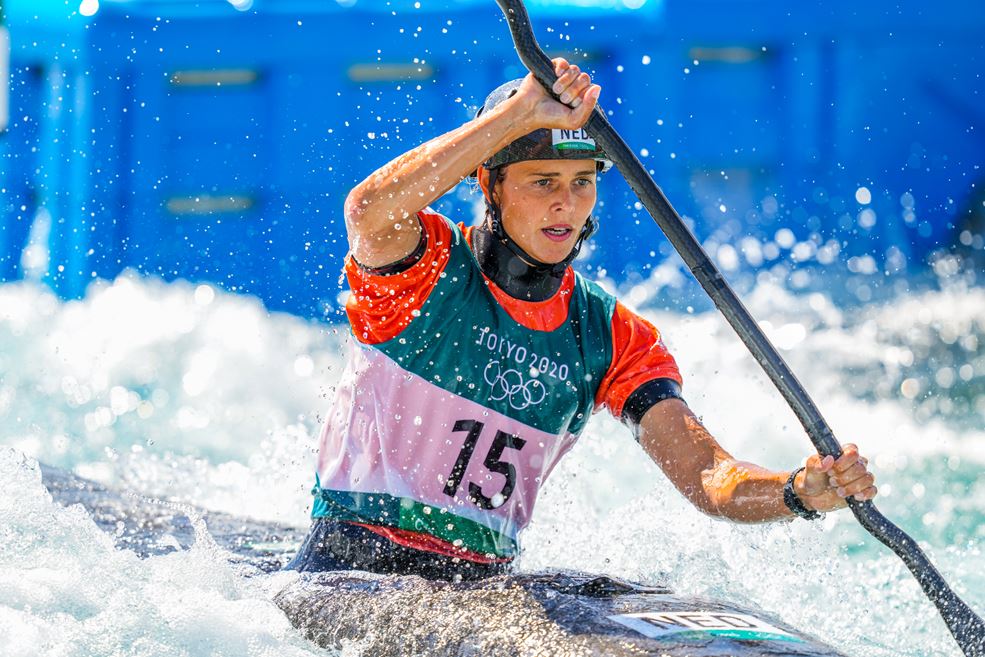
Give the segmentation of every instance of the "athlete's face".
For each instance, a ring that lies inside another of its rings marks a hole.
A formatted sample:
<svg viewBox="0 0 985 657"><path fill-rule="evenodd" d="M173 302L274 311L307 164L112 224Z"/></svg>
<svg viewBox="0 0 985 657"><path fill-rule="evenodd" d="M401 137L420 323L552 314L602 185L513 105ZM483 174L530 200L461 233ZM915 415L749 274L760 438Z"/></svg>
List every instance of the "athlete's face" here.
<svg viewBox="0 0 985 657"><path fill-rule="evenodd" d="M592 160L532 160L509 164L497 181L493 197L501 209L503 225L508 235L526 252L541 262L558 263L569 255L596 202L596 163Z"/></svg>

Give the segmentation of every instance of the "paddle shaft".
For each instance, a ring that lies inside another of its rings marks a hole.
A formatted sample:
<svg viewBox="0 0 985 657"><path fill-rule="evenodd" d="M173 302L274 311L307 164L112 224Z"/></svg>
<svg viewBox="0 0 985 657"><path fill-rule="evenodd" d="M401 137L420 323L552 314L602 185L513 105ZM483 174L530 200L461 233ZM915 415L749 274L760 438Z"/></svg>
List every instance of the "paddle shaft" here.
<svg viewBox="0 0 985 657"><path fill-rule="evenodd" d="M815 404L662 192L630 149L597 106L584 127L612 160L685 263L793 410L819 453L836 457L842 454L841 446ZM915 541L880 513L871 501L860 502L849 497L848 504L861 525L902 559L939 612L966 657L985 657L985 622L955 594ZM536 41L522 0L496 0L508 20L517 52L524 64L550 93L556 80L553 64Z"/></svg>

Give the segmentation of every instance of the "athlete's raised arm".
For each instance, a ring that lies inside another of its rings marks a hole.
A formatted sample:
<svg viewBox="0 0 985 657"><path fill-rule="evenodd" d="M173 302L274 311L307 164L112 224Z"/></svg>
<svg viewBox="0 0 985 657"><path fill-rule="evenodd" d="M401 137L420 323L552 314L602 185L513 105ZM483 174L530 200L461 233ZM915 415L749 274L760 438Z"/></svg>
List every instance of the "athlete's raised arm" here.
<svg viewBox="0 0 985 657"><path fill-rule="evenodd" d="M515 95L492 110L457 128L425 143L389 162L352 189L345 202L344 212L351 254L361 265L379 267L398 261L412 253L419 244L422 227L414 216L470 174L490 155L522 136L538 128L576 129L583 126L594 107L601 89L590 82L589 76L562 58L553 59L559 80L554 88L567 105L555 101L530 74Z"/></svg>
<svg viewBox="0 0 985 657"><path fill-rule="evenodd" d="M772 471L752 463L737 461L722 447L680 399L667 399L651 406L640 422L640 444L683 495L697 507L709 515L724 517L737 522L762 522L793 517L793 513L784 502L784 486L791 473ZM848 444L839 460L814 454L807 461L806 467L797 473L793 486L796 495L809 511L830 511L847 506L844 498L872 499L877 493L872 474L867 471L867 460L860 455L855 445Z"/></svg>

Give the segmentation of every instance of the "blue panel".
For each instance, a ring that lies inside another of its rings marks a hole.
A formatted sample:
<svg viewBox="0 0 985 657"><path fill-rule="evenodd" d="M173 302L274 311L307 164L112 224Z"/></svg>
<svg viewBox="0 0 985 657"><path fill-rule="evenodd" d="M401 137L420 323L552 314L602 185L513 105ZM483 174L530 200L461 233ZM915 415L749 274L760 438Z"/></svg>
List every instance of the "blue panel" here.
<svg viewBox="0 0 985 657"><path fill-rule="evenodd" d="M17 66L11 68L10 107L10 122L5 133L0 134L0 188L4 189L0 205L0 281L19 278L21 254L25 246L31 224L37 211L38 193L35 180L31 172L36 170L42 93L42 71L38 66Z"/></svg>
<svg viewBox="0 0 985 657"><path fill-rule="evenodd" d="M314 315L337 304L341 259L347 249L341 207L351 187L386 161L468 120L488 90L523 73L498 7L486 0L412 1L257 0L232 3L227 0L103 0L95 17L82 17L61 0L12 0L5 3L12 35L12 122L0 141L0 179L6 191L0 207L0 277L13 277L30 224L40 207L51 215L49 283L63 296L79 296L94 276L111 278L127 267L169 279L203 280L259 295L269 307ZM984 179L985 13L978 4L956 3L930 8L915 0L902 0L891 7L840 0L792 5L774 0L682 0L590 3L535 0L529 4L540 41L548 52L575 60L596 74L609 118L711 251L752 238L790 256L777 231L791 231L796 242L836 245L842 258L862 254L919 268L934 251L950 248ZM644 280L670 251L617 172L603 177L597 211L602 228L577 266L622 281ZM464 184L434 204L456 219L471 221L479 199ZM753 270L776 262L746 257L743 266ZM870 202L855 198L860 186L869 190Z"/></svg>

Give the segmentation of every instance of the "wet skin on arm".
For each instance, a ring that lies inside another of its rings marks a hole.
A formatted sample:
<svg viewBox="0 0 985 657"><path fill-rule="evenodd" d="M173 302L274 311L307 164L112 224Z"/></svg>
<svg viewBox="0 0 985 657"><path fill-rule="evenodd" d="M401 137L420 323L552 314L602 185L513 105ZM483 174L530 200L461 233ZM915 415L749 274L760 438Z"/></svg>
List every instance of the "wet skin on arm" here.
<svg viewBox="0 0 985 657"><path fill-rule="evenodd" d="M640 442L644 449L661 468L679 491L698 508L709 515L724 517L734 521L754 523L790 518L794 514L784 505L782 489L790 473L772 471L752 463L737 460L723 448L682 400L668 399L654 405L643 417L640 428ZM872 499L877 493L873 476L867 469L867 459L860 456L855 445L847 444L838 460L813 454L795 480L794 490L809 509L825 512L847 507L845 498L852 495L861 500Z"/></svg>
<svg viewBox="0 0 985 657"><path fill-rule="evenodd" d="M491 154L532 131L542 128L577 129L583 127L594 108L601 88L590 83L588 76L562 58L553 60L559 80L557 88L570 99L570 106L555 101L531 75L527 76L516 94L489 112L402 155L379 169L354 188L346 199L344 211L351 252L357 261L367 266L376 267L399 261L414 251L420 240L421 228L414 215L468 176Z"/></svg>

